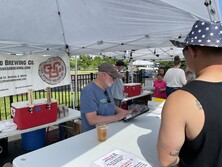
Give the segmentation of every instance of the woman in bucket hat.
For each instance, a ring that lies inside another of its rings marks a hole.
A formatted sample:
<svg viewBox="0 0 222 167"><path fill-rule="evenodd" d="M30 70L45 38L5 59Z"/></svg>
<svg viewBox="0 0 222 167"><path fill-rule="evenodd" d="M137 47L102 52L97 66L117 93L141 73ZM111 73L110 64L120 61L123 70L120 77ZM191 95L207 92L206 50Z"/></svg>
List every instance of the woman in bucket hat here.
<svg viewBox="0 0 222 167"><path fill-rule="evenodd" d="M196 74L196 79L190 82L179 90L171 94L167 99L163 108L157 146L159 159L162 166L175 166L177 165L183 167L222 167L222 105L221 101L222 89L222 22L211 22L198 20L194 24L190 32L187 36L184 42L175 41L171 41L175 46L184 48L183 52L188 68Z"/></svg>

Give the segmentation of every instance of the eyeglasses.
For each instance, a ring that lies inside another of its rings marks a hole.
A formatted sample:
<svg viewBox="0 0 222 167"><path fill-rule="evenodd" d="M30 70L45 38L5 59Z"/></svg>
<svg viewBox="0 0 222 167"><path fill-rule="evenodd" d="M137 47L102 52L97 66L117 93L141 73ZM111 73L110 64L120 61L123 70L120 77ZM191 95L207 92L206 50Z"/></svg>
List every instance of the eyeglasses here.
<svg viewBox="0 0 222 167"><path fill-rule="evenodd" d="M111 103L111 100L108 94L107 90L105 90L104 93L105 97L106 96L108 104L109 103Z"/></svg>
<svg viewBox="0 0 222 167"><path fill-rule="evenodd" d="M112 77L113 80L117 79L110 74L111 73L106 73L111 77Z"/></svg>

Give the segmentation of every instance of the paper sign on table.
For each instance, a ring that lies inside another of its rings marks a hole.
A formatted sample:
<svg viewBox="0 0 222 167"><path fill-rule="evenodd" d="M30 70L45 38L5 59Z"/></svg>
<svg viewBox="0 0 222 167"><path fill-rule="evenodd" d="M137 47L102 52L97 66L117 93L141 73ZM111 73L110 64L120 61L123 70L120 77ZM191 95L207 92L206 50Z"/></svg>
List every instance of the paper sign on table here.
<svg viewBox="0 0 222 167"><path fill-rule="evenodd" d="M95 161L95 162L93 163L99 167L152 167L149 163L142 160L138 158L134 155L130 153L126 152L122 150L117 149Z"/></svg>

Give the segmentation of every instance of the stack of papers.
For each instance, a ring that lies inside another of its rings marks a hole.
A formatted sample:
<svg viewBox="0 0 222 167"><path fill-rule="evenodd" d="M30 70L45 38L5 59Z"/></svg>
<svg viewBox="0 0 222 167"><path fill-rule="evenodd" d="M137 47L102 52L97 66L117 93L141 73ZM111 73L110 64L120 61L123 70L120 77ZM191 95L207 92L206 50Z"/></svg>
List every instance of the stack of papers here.
<svg viewBox="0 0 222 167"><path fill-rule="evenodd" d="M94 162L94 166L95 165L98 167L152 167L149 163L140 159L133 154L127 152L122 150L117 149L113 151L102 157Z"/></svg>
<svg viewBox="0 0 222 167"><path fill-rule="evenodd" d="M151 116L155 116L156 117L161 118L162 109L165 102L165 101L162 102L148 101L148 107L150 110L151 111L149 115Z"/></svg>

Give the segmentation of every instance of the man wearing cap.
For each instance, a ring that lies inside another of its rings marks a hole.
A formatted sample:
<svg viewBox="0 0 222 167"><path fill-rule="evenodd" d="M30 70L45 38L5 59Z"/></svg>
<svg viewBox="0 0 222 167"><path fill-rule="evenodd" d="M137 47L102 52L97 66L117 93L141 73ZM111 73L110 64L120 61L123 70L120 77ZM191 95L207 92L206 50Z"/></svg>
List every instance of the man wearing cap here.
<svg viewBox="0 0 222 167"><path fill-rule="evenodd" d="M98 74L97 78L84 87L81 93L80 102L81 119L82 123L82 132L84 132L90 130L94 128L96 124L105 123L109 123L121 120L129 114L133 112L131 111L125 110L115 106L113 98L110 87L114 82L116 78L121 78L122 76L111 63L104 63L98 66Z"/></svg>
<svg viewBox="0 0 222 167"><path fill-rule="evenodd" d="M174 166L178 164L181 167L222 167L222 104L221 100L222 90L222 22L211 22L198 20L194 24L190 32L187 36L184 42L171 41L175 46L184 48L183 52L188 68L196 74L196 79L190 82L180 89L173 93L167 98L162 111L161 124L158 138L157 147L159 159L162 166Z"/></svg>
<svg viewBox="0 0 222 167"><path fill-rule="evenodd" d="M111 89L114 100L115 105L119 107L121 107L121 103L123 99L124 95L124 84L123 79L121 79L126 77L125 76L124 74L121 74L122 76L122 78L120 78L116 78L115 82L112 84ZM115 64L116 68L119 71L117 72L121 72L124 68L127 65L121 60L117 60Z"/></svg>

